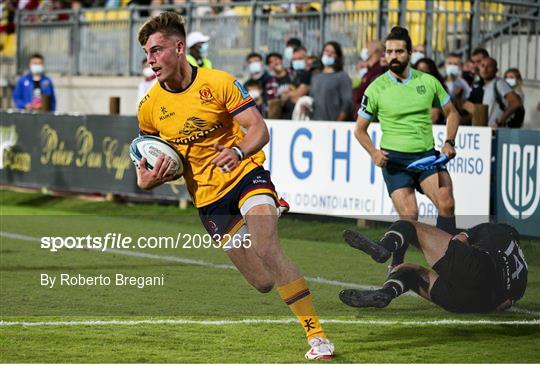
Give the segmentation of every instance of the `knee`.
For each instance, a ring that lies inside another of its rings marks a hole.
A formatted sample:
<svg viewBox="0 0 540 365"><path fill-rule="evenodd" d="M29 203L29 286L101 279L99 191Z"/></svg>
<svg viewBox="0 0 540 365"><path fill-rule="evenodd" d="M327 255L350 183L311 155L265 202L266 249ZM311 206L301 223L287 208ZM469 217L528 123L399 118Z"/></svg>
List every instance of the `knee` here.
<svg viewBox="0 0 540 365"><path fill-rule="evenodd" d="M261 282L252 283L253 287L259 292L263 294L265 294L271 292L274 286L274 282L272 281L259 281Z"/></svg>
<svg viewBox="0 0 540 365"><path fill-rule="evenodd" d="M439 196L437 200L437 207L440 213L453 214L454 210L455 202L453 196L448 192L444 192L439 195Z"/></svg>
<svg viewBox="0 0 540 365"><path fill-rule="evenodd" d="M418 211L417 207L407 207L404 211L399 213L401 220L406 220L417 221L418 219Z"/></svg>

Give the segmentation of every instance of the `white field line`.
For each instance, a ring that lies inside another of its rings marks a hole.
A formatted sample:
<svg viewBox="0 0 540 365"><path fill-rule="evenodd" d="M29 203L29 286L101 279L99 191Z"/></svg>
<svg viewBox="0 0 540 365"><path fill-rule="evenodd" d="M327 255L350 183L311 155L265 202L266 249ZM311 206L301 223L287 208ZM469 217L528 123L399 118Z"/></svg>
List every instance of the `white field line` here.
<svg viewBox="0 0 540 365"><path fill-rule="evenodd" d="M297 319L255 319L233 320L175 320L171 319L167 320L150 320L119 320L97 321L59 321L37 322L12 322L0 321L0 327L17 326L97 326L120 325L132 326L133 325L158 325L162 324L173 325L206 325L211 326L265 324L297 324ZM355 325L402 326L433 326L456 325L513 325L517 326L526 325L540 325L540 320L515 320L511 321L499 320L458 320L452 319L417 321L401 321L379 320L359 320L321 319L321 323L326 324L351 324Z"/></svg>
<svg viewBox="0 0 540 365"><path fill-rule="evenodd" d="M90 249L95 251L115 254L127 256L152 259L162 261L174 262L189 265L193 265L221 269L229 269L236 270L235 266L228 264L216 264L202 260L191 259L174 256L150 254L136 251L115 249L110 249L103 251L98 249L90 248ZM363 290L367 290L375 288L374 286L339 281L329 279L322 277L312 277L306 276L305 278L311 282L320 283L345 288L350 288ZM29 242L35 242L40 243L40 238L15 233L0 231L0 237L4 237ZM540 311L535 311L513 307L508 310L511 312L536 316L540 316ZM404 294L420 298L415 293L410 291Z"/></svg>

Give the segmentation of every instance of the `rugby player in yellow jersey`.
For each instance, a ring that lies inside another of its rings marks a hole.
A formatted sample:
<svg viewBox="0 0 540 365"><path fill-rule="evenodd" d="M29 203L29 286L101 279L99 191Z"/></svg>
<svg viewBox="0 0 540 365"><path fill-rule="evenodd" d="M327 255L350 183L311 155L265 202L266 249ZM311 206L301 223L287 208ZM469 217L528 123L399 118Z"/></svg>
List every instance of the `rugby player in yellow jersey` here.
<svg viewBox="0 0 540 365"><path fill-rule="evenodd" d="M139 31L138 39L146 54L148 63L156 74L158 81L140 102L138 115L141 134L157 135L171 143L183 157L185 162L184 178L194 204L198 208L201 220L207 231L223 243L237 242L239 238L249 240L251 245L228 245L227 255L249 283L262 293L267 293L276 285L280 296L295 314L303 327L311 348L305 355L308 359L331 358L335 347L326 337L313 306L310 292L305 280L297 268L283 252L278 240L277 225L279 201L268 172L262 168L265 157L261 149L269 141L269 134L265 123L248 93L234 77L223 71L193 67L186 60L186 37L182 18L175 13L165 12L146 21ZM146 161L141 160L138 172L138 185L144 189L151 189L174 178L169 175L171 160L162 154L151 172L145 168Z"/></svg>

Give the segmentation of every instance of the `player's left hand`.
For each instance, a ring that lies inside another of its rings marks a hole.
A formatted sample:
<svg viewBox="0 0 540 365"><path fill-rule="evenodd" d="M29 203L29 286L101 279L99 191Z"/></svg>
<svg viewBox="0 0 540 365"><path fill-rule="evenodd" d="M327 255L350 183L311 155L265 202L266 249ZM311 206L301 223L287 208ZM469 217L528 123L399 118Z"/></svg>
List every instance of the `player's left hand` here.
<svg viewBox="0 0 540 365"><path fill-rule="evenodd" d="M442 147L442 148L441 152L447 155L449 159L453 159L456 155L456 151L455 148L448 143L444 143L444 144Z"/></svg>
<svg viewBox="0 0 540 365"><path fill-rule="evenodd" d="M237 154L232 150L224 146L217 143L217 142L213 145L219 152L218 156L211 161L211 163L219 167L220 167L221 171L225 173L229 173L236 168L239 164L239 159Z"/></svg>

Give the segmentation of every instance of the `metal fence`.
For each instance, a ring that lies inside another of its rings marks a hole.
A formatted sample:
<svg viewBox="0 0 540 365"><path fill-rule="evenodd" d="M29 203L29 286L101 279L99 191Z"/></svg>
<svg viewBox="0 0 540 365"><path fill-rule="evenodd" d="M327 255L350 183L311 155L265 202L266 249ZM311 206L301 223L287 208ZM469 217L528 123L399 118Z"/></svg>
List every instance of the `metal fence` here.
<svg viewBox="0 0 540 365"><path fill-rule="evenodd" d="M119 9L94 9L77 11L37 12L22 12L17 14L17 71L23 72L32 53L39 52L46 57L48 71L74 75L131 75L139 73L144 55L136 39L137 31L148 15L163 10L177 11L185 16L187 31L198 30L210 36L210 56L216 68L224 69L240 77L245 70L244 59L250 51L267 52L283 52L287 38L299 37L311 54L320 55L324 42L334 40L341 43L346 57L346 70L352 73L357 62L360 51L370 40L383 39L392 26L401 25L409 28L414 44L425 44L427 55L440 64L448 53L457 51L467 57L473 48L484 45L499 62L499 68L518 67L526 80L540 80L540 0L469 1L453 0L422 1L418 0L355 0L342 1L322 0L317 2L300 0L294 1L253 1L234 3L227 11L213 4L191 3L165 8L132 7ZM307 4L311 6L310 12L291 12L294 5Z"/></svg>

